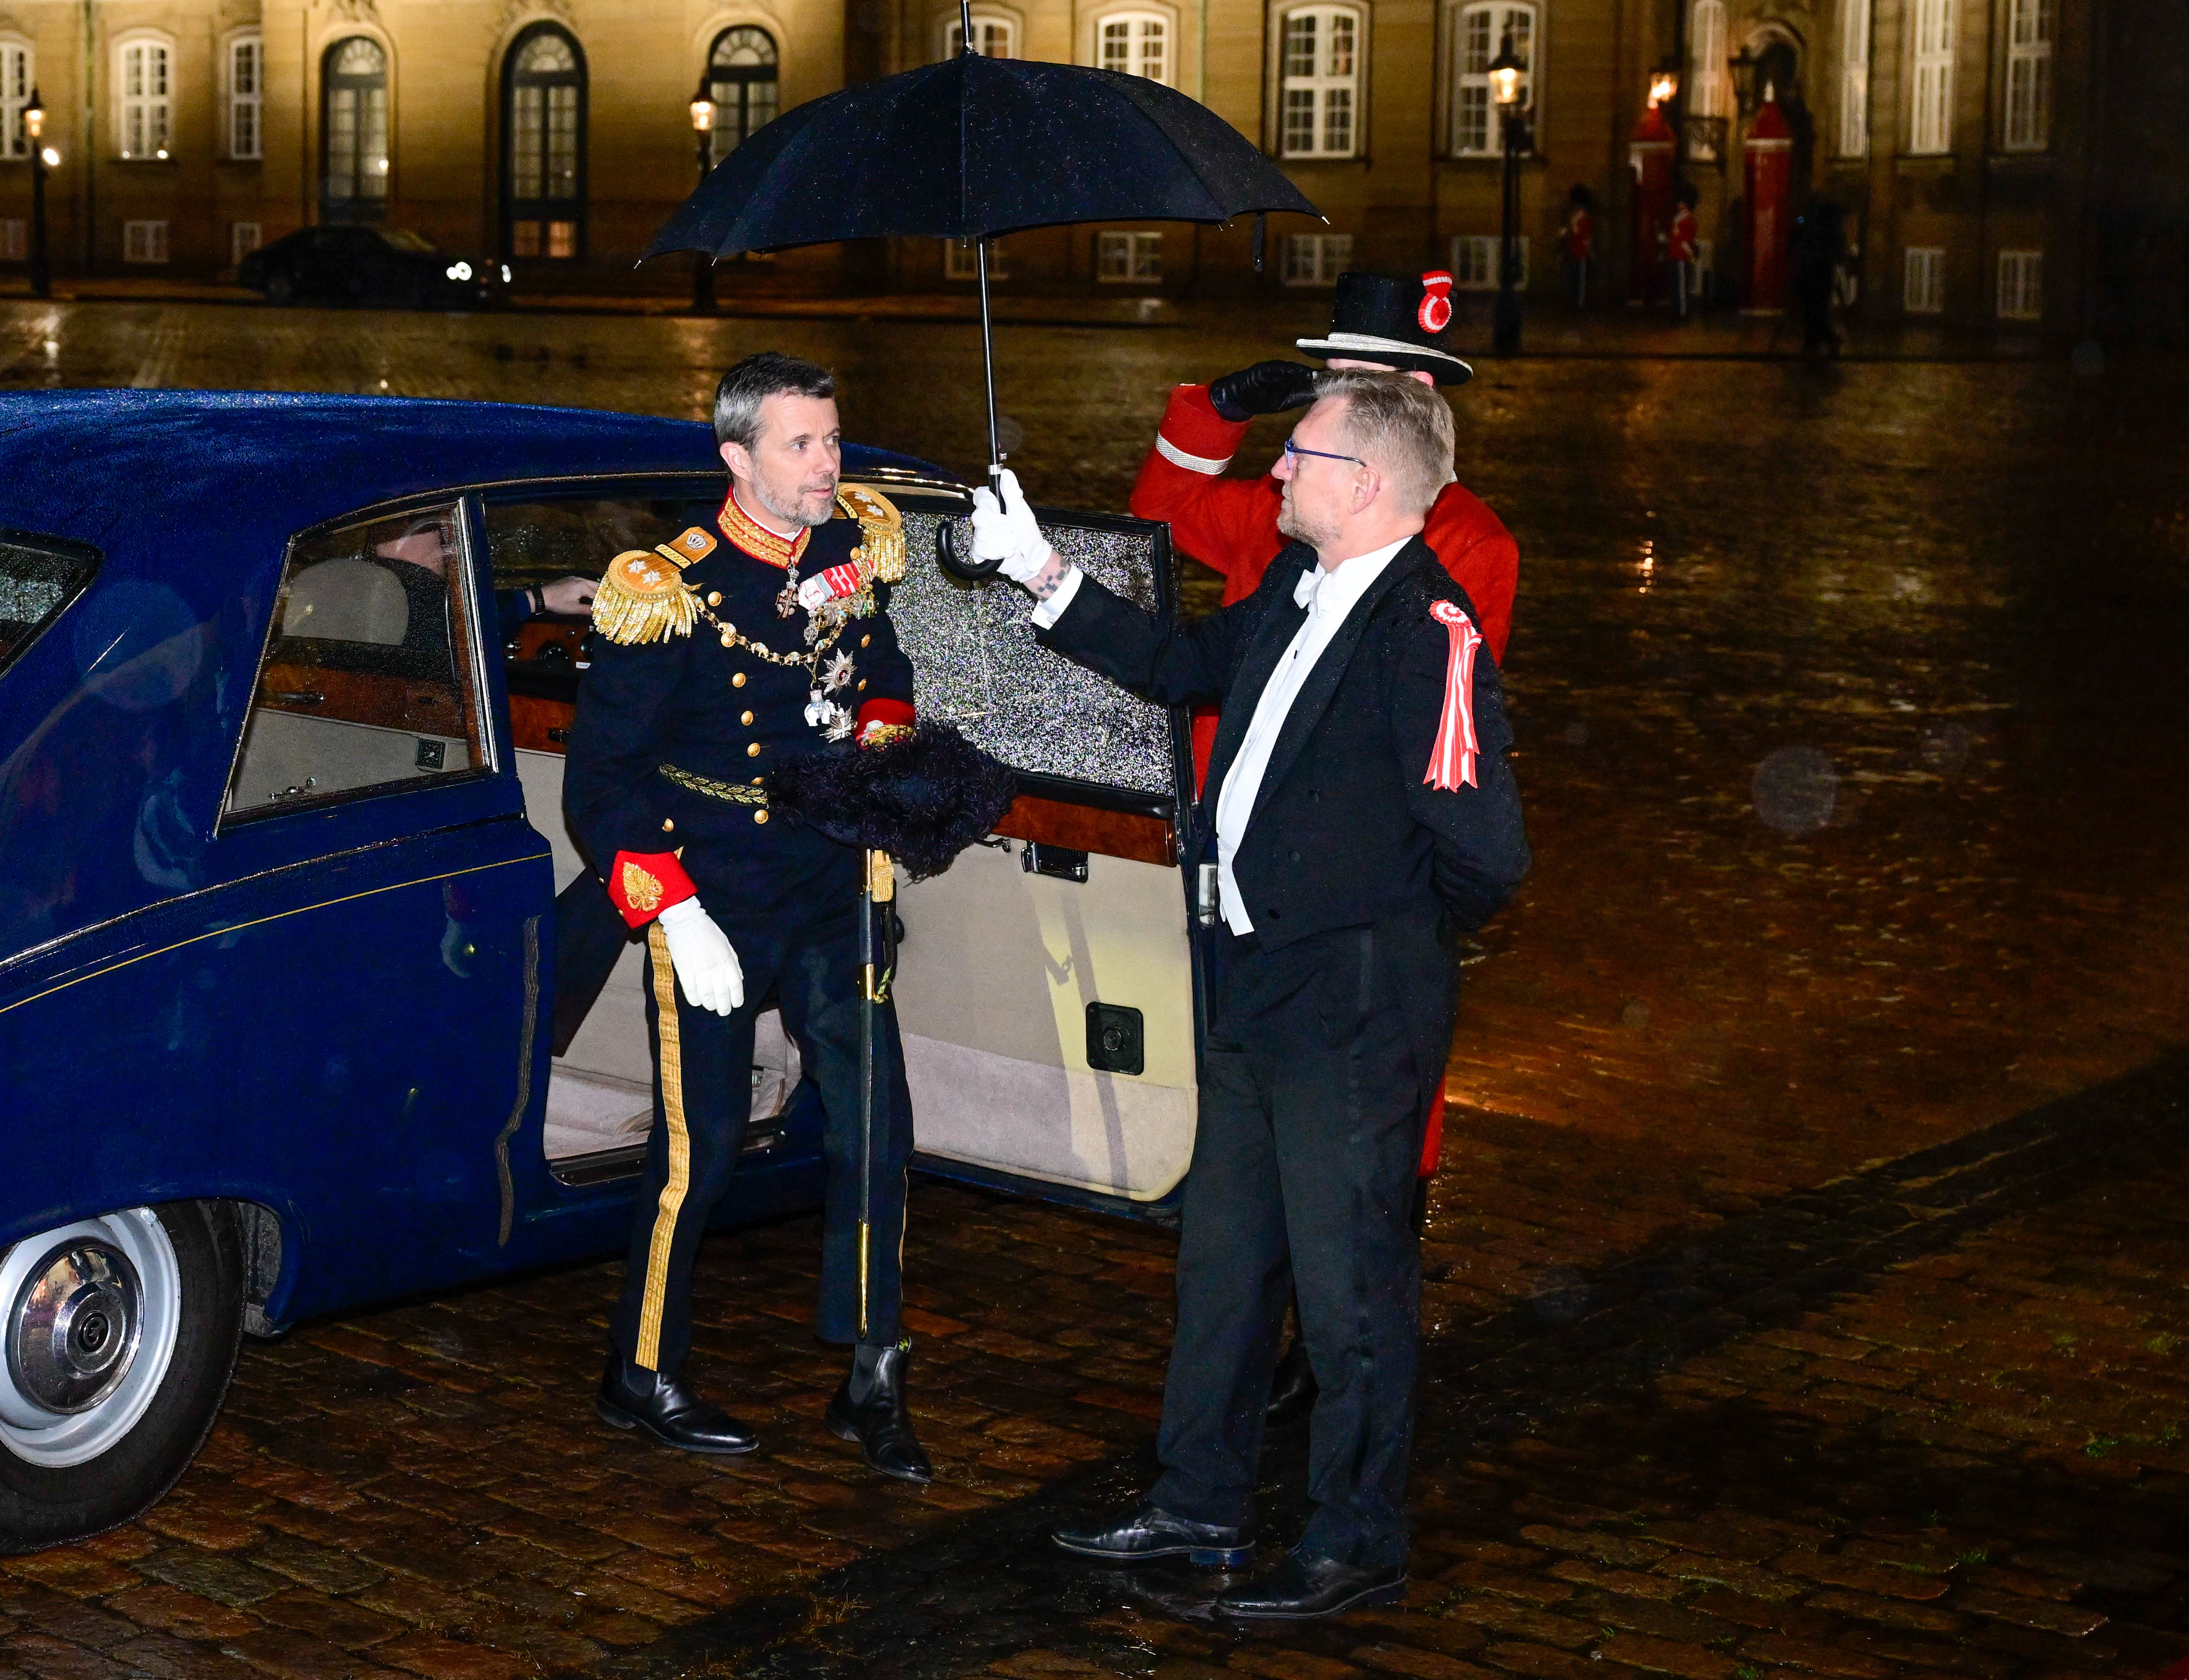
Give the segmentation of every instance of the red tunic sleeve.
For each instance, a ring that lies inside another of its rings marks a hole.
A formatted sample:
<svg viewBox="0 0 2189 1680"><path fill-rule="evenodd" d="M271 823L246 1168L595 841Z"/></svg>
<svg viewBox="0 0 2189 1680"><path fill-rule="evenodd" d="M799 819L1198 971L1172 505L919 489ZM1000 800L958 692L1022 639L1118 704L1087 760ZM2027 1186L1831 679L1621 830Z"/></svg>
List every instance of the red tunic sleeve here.
<svg viewBox="0 0 2189 1680"><path fill-rule="evenodd" d="M1225 605L1252 594L1269 562L1283 545L1275 527L1281 496L1275 481L1265 474L1253 480L1223 478L1247 428L1247 422L1225 421L1210 404L1206 385L1181 385L1174 389L1156 441L1139 473L1128 507L1135 517L1170 523L1178 548L1226 577Z"/></svg>
<svg viewBox="0 0 2189 1680"><path fill-rule="evenodd" d="M1518 544L1492 511L1463 486L1447 484L1429 512L1423 535L1452 578L1464 588L1479 615L1479 627L1495 659L1502 666L1512 619L1519 568Z"/></svg>

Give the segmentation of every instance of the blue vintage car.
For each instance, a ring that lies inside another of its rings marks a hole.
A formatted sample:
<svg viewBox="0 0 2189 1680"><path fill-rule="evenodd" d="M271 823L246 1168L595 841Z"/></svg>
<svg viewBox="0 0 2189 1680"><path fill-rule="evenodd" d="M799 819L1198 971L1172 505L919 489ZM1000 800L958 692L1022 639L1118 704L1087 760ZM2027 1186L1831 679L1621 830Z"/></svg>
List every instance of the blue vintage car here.
<svg viewBox="0 0 2189 1680"><path fill-rule="evenodd" d="M0 395L0 1551L55 1543L130 1519L173 1484L212 1425L245 1332L272 1334L303 1316L620 1248L651 1099L636 947L558 998L557 894L588 891L560 812L561 750L584 663L580 623L505 624L508 593L713 518L725 481L705 427L627 415L321 395L93 392ZM1187 774L1182 723L1039 653L1010 592L964 586L926 561L966 512L963 489L917 461L852 448L846 478L882 491L902 514L915 563L893 606L928 715L949 717L1020 771L1025 795L991 841L906 894L899 993L925 1167L978 1180L1142 1211L1171 1205L1191 1151L1196 1021L1193 890L1177 866L1171 823ZM818 1118L800 1098L795 1049L763 1022L749 1149L723 1218L747 1220L818 1204ZM1162 529L1097 516L1058 516L1059 542L1114 585L1167 607L1169 569Z"/></svg>

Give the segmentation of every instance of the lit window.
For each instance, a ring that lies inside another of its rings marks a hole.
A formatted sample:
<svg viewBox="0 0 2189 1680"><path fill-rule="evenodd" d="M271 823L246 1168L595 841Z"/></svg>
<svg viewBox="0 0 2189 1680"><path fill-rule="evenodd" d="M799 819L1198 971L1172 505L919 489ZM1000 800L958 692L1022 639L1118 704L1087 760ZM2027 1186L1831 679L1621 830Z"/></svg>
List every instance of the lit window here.
<svg viewBox="0 0 2189 1680"><path fill-rule="evenodd" d="M944 279L953 281L977 281L978 268L975 243L970 240L945 240L944 245ZM990 280L999 280L1009 278L1002 240L991 240L988 244L987 269Z"/></svg>
<svg viewBox="0 0 2189 1680"><path fill-rule="evenodd" d="M1123 13L1105 17L1097 23L1100 66L1106 71L1143 76L1167 85L1170 82L1168 20L1162 16L1145 13Z"/></svg>
<svg viewBox="0 0 2189 1680"><path fill-rule="evenodd" d="M1534 5L1497 1L1464 6L1457 13L1450 148L1454 156L1491 156L1502 151L1502 144L1488 68L1509 36L1514 56L1527 68L1522 104L1533 105L1540 97L1539 80L1534 72L1536 12Z"/></svg>
<svg viewBox="0 0 2189 1680"><path fill-rule="evenodd" d="M380 44L367 37L350 37L331 46L325 57L323 91L323 204L330 219L372 219L379 214L387 194L390 167L387 56Z"/></svg>
<svg viewBox="0 0 2189 1680"><path fill-rule="evenodd" d="M583 147L587 96L586 67L575 38L555 24L536 24L520 34L506 58L504 91L503 210L511 257L576 259L584 247L585 185Z"/></svg>
<svg viewBox="0 0 2189 1680"><path fill-rule="evenodd" d="M0 220L0 260L16 262L28 260L28 223L21 218Z"/></svg>
<svg viewBox="0 0 2189 1680"><path fill-rule="evenodd" d="M123 256L125 263L153 264L166 263L169 261L168 223L164 220L127 220L123 224L124 241Z"/></svg>
<svg viewBox="0 0 2189 1680"><path fill-rule="evenodd" d="M2031 250L2003 250L1999 253L1997 313L2000 320L2035 321L2041 319L2043 311L2042 276L2042 252Z"/></svg>
<svg viewBox="0 0 2189 1680"><path fill-rule="evenodd" d="M1695 0L1692 13L1690 38L1692 48L1688 74L1688 108L1689 114L1701 121L1688 133L1688 156L1700 161L1714 161L1719 155L1720 123L1730 114L1724 0Z"/></svg>
<svg viewBox="0 0 2189 1680"><path fill-rule="evenodd" d="M1350 156L1356 152L1360 100L1361 14L1349 7L1318 6L1290 11L1283 15L1280 37L1280 150L1285 157Z"/></svg>
<svg viewBox="0 0 2189 1680"><path fill-rule="evenodd" d="M1910 150L1915 153L1944 153L1951 149L1954 60L1953 0L1915 0Z"/></svg>
<svg viewBox="0 0 2189 1680"><path fill-rule="evenodd" d="M775 40L763 30L746 25L725 31L716 39L710 52L708 70L709 98L713 106L710 160L716 163L777 115L779 98L778 58Z"/></svg>
<svg viewBox="0 0 2189 1680"><path fill-rule="evenodd" d="M1100 281L1116 283L1156 283L1162 280L1161 232L1102 231L1097 235L1097 277Z"/></svg>
<svg viewBox="0 0 2189 1680"><path fill-rule="evenodd" d="M228 125L228 156L235 160L257 160L262 156L263 39L257 34L231 37L227 50Z"/></svg>
<svg viewBox="0 0 2189 1680"><path fill-rule="evenodd" d="M121 99L117 122L121 156L126 159L165 160L169 155L172 112L171 51L163 42L140 38L122 42L118 49L117 83Z"/></svg>
<svg viewBox="0 0 2189 1680"><path fill-rule="evenodd" d="M0 157L28 158L31 143L22 118L34 86L35 62L33 49L26 43L0 40Z"/></svg>
<svg viewBox="0 0 2189 1680"><path fill-rule="evenodd" d="M258 222L240 222L231 223L230 237L230 266L240 264L246 257L263 246L261 225Z"/></svg>
<svg viewBox="0 0 2189 1680"><path fill-rule="evenodd" d="M1865 156L1869 145L1869 44L1872 18L1872 0L1843 0L1841 14L1840 95L1838 152L1844 157Z"/></svg>
<svg viewBox="0 0 2189 1680"><path fill-rule="evenodd" d="M1016 59L1016 23L1010 18L973 11L974 50L981 56L994 59ZM953 19L948 25L945 43L946 57L956 57L961 54L963 44L962 21Z"/></svg>
<svg viewBox="0 0 2189 1680"><path fill-rule="evenodd" d="M1282 281L1289 286L1332 286L1352 259L1353 235L1342 234L1308 234L1285 237Z"/></svg>
<svg viewBox="0 0 2189 1680"><path fill-rule="evenodd" d="M2043 150L2049 145L2049 122L2055 8L2053 0L2011 0L2007 45L2005 147L2015 150Z"/></svg>
<svg viewBox="0 0 2189 1680"><path fill-rule="evenodd" d="M1909 314L1940 314L1943 308L1943 278L1945 252L1943 247L1906 247L1903 257L1903 310Z"/></svg>
<svg viewBox="0 0 2189 1680"><path fill-rule="evenodd" d="M1480 291L1497 290L1499 283L1497 269L1501 240L1496 235L1459 235L1451 241L1451 259L1456 290ZM1524 289L1529 273L1529 243L1524 235L1515 239L1516 285Z"/></svg>

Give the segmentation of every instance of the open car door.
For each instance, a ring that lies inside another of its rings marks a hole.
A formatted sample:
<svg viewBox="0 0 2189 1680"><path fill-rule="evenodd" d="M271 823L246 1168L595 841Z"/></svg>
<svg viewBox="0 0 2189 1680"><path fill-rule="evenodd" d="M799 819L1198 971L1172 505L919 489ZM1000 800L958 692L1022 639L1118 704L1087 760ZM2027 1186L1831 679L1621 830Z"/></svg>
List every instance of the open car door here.
<svg viewBox="0 0 2189 1680"><path fill-rule="evenodd" d="M1195 1126L1199 1004L1192 924L1174 827L1191 774L1185 716L1134 698L1036 644L1025 594L1005 583L962 584L938 567L937 540L947 527L970 544L970 495L957 485L886 472L845 478L881 492L904 518L908 565L889 610L916 674L919 714L949 723L1017 772L1021 793L997 831L935 879L907 885L897 900L905 930L894 987L915 1110L917 1164L939 1173L1072 1200L1162 1212L1189 1167ZM636 1175L651 1113L651 1068L643 1010L642 949L611 928L613 975L574 1027L557 997L557 1044L542 1138L551 1168L566 1185L598 1185ZM665 524L706 522L724 493L720 478L563 486L488 501L483 512L500 585L597 568L619 547L645 546ZM508 676L512 728L529 817L554 850L557 891L589 890L562 813L562 755L580 673L581 625L528 625ZM1174 610L1168 528L1120 517L1040 510L1041 523L1058 547L1113 591L1160 613ZM800 1078L797 1055L770 1010L757 1027L750 1154L777 1149Z"/></svg>

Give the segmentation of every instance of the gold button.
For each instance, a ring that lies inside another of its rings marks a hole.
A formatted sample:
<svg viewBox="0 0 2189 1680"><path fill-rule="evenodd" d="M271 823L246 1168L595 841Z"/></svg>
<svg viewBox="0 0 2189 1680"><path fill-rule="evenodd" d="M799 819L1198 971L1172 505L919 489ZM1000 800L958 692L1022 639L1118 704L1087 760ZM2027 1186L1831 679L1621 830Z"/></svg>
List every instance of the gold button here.
<svg viewBox="0 0 2189 1680"><path fill-rule="evenodd" d="M865 635L862 636L860 646L863 648L869 646L871 642L871 635Z"/></svg>
<svg viewBox="0 0 2189 1680"><path fill-rule="evenodd" d="M859 690L863 691L868 687L868 683L866 680L863 679L858 682L857 686Z"/></svg>
<svg viewBox="0 0 2189 1680"><path fill-rule="evenodd" d="M760 786L764 784L764 777L755 777L751 779L751 785Z"/></svg>
<svg viewBox="0 0 2189 1680"><path fill-rule="evenodd" d="M731 633L725 631L720 638L721 645L725 648L730 648L735 645L735 638Z"/></svg>
<svg viewBox="0 0 2189 1680"><path fill-rule="evenodd" d="M740 723L745 726L749 726L755 721L755 714L749 710L740 715Z"/></svg>
<svg viewBox="0 0 2189 1680"><path fill-rule="evenodd" d="M768 821L770 813L765 809L756 810L754 815L754 820L756 824L766 824Z"/></svg>
<svg viewBox="0 0 2189 1680"><path fill-rule="evenodd" d="M748 756L757 756L761 749L761 744L755 742L749 744L747 749Z"/></svg>
<svg viewBox="0 0 2189 1680"><path fill-rule="evenodd" d="M720 606L722 597L719 591L710 591L706 597L708 605L710 607Z"/></svg>
<svg viewBox="0 0 2189 1680"><path fill-rule="evenodd" d="M746 675L742 670L732 675L731 680L732 687L741 687L744 686L746 682Z"/></svg>
<svg viewBox="0 0 2189 1680"><path fill-rule="evenodd" d="M661 825L664 832L673 832L674 829L673 819L665 818Z"/></svg>

